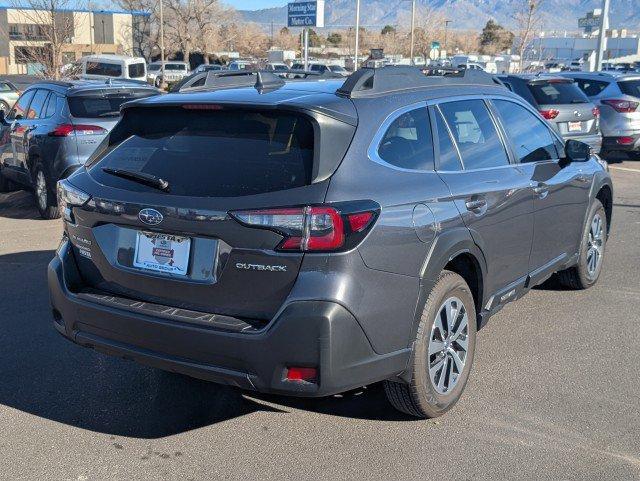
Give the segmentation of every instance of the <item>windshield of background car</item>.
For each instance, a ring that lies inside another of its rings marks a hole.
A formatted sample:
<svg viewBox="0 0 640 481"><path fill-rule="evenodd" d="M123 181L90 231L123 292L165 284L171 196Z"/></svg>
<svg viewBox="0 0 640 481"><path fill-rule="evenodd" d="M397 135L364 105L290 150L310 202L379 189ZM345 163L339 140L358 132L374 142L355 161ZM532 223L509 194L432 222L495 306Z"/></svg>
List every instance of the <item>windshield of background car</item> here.
<svg viewBox="0 0 640 481"><path fill-rule="evenodd" d="M128 65L128 74L130 78L136 78L143 77L145 74L145 64L143 63L134 63L136 64L132 64Z"/></svg>
<svg viewBox="0 0 640 481"><path fill-rule="evenodd" d="M588 100L584 93L572 82L556 82L552 81L530 84L527 85L532 94L539 105L553 105L566 104L587 103Z"/></svg>

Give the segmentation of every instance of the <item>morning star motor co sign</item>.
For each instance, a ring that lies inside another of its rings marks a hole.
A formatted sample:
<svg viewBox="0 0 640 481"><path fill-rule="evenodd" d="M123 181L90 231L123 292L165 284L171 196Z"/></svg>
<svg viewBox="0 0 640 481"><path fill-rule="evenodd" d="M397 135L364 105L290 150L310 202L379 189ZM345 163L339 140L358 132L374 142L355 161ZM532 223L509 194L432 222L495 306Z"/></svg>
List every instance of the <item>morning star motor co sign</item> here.
<svg viewBox="0 0 640 481"><path fill-rule="evenodd" d="M288 27L324 27L324 0L317 0L315 1L306 1L291 3L288 4Z"/></svg>

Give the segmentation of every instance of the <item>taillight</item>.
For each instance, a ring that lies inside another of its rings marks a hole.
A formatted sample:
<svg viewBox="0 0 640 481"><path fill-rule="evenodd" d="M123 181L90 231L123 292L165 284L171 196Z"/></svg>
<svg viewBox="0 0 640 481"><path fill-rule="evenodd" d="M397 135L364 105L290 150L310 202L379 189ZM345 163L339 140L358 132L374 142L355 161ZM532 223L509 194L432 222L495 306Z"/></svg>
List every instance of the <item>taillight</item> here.
<svg viewBox="0 0 640 481"><path fill-rule="evenodd" d="M284 238L277 246L275 250L286 251L319 252L324 251L334 251L352 247L363 237L371 226L379 210L379 205L367 201L365 210L362 203L348 204L337 206L320 205L300 207L250 210L231 212L231 216L243 224L251 227L267 229L281 234Z"/></svg>
<svg viewBox="0 0 640 481"><path fill-rule="evenodd" d="M60 124L55 127L49 134L49 136L60 137L65 137L71 135L73 132L77 135L86 135L103 134L107 132L106 129L99 126L83 124Z"/></svg>
<svg viewBox="0 0 640 481"><path fill-rule="evenodd" d="M599 118L600 114L600 109L598 107L594 107L592 110L592 114L595 118Z"/></svg>
<svg viewBox="0 0 640 481"><path fill-rule="evenodd" d="M629 136L621 136L623 137L618 137L616 140L617 143L621 145L630 145L634 143L634 138Z"/></svg>
<svg viewBox="0 0 640 481"><path fill-rule="evenodd" d="M540 113L545 119L550 120L554 119L560 114L559 110L555 109L546 109L544 110L539 110Z"/></svg>
<svg viewBox="0 0 640 481"><path fill-rule="evenodd" d="M606 100L602 100L602 103L607 105L611 107L618 112L623 113L628 113L636 111L639 104L638 102L626 100L618 99L608 99Z"/></svg>

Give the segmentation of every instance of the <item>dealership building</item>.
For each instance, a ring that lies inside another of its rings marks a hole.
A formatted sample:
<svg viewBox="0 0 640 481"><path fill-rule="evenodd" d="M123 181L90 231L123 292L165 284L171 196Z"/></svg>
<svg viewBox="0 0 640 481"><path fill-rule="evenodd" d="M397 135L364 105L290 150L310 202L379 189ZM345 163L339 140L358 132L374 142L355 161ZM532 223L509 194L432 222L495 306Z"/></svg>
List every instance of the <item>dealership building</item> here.
<svg viewBox="0 0 640 481"><path fill-rule="evenodd" d="M59 32L63 32L66 37L61 49L63 63L70 63L86 55L102 53L107 54L117 54L140 55L141 36L148 36L147 18L149 14L142 12L72 10L57 10L53 15L47 11L23 7L19 8L0 6L0 74L28 74L38 70L38 65L32 63L34 56L30 54L30 49L40 49L44 51L50 47L50 31L52 23L56 23Z"/></svg>

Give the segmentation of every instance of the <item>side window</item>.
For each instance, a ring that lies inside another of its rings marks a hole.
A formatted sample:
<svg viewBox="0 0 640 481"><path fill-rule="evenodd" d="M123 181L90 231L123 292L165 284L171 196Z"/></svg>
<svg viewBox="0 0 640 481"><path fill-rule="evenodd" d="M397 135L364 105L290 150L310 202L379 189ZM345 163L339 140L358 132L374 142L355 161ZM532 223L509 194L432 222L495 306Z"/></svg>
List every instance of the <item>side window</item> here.
<svg viewBox="0 0 640 481"><path fill-rule="evenodd" d="M43 89L38 89L35 94L32 101L30 106L26 117L29 119L35 119L39 118L44 117L44 110L45 102L50 91Z"/></svg>
<svg viewBox="0 0 640 481"><path fill-rule="evenodd" d="M21 119L26 118L28 108L35 91L36 90L29 90L20 96L16 103L10 112L8 116L8 120L17 120Z"/></svg>
<svg viewBox="0 0 640 481"><path fill-rule="evenodd" d="M402 114L394 120L385 133L378 147L378 154L381 159L390 164L401 168L415 170L433 170L434 157L433 148L433 142L427 108L423 107Z"/></svg>
<svg viewBox="0 0 640 481"><path fill-rule="evenodd" d="M514 147L520 162L525 163L548 160L554 159L558 157L555 147L554 138L547 127L537 118L533 114L523 107L515 103L502 100L495 100L494 104L500 115L504 128Z"/></svg>
<svg viewBox="0 0 640 481"><path fill-rule="evenodd" d="M438 168L442 171L458 171L463 169L456 149L454 145L444 120L440 112L436 110L436 114L435 115L438 134L439 156Z"/></svg>
<svg viewBox="0 0 640 481"><path fill-rule="evenodd" d="M482 100L465 100L440 104L440 108L451 131L462 157L462 161L466 170L501 166L509 164L508 156L487 108Z"/></svg>
<svg viewBox="0 0 640 481"><path fill-rule="evenodd" d="M56 113L57 101L58 98L56 94L52 92L49 97L46 108L45 117L48 118L52 117Z"/></svg>

